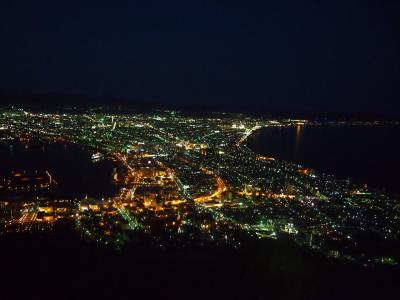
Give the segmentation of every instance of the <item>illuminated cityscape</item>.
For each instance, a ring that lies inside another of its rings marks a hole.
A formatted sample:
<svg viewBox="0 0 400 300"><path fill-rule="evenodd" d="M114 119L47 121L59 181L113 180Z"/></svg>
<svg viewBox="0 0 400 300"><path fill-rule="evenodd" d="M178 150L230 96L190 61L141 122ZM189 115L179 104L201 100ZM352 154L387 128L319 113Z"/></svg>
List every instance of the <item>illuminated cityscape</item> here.
<svg viewBox="0 0 400 300"><path fill-rule="evenodd" d="M127 300L131 299L238 300L391 300L399 298L400 274L400 0L300 1L192 1L14 0L0 3L0 300Z"/></svg>
<svg viewBox="0 0 400 300"><path fill-rule="evenodd" d="M375 126L380 122L322 122L287 119L268 119L228 113L211 113L203 117L172 111L163 111L117 113L95 108L85 110L65 109L61 112L46 113L14 108L3 108L0 115L0 138L3 143L19 142L29 147L30 143L39 142L45 145L75 145L90 152L93 165L104 160L113 162L113 170L109 180L118 188L116 194L97 197L66 198L53 193L63 181L51 170L14 170L0 178L0 226L2 236L52 231L58 223L64 222L87 241L120 250L140 236L147 238L155 248L172 249L198 245L239 249L250 240L270 239L275 240L290 239L300 246L333 259L366 266L379 265L396 265L399 260L398 253L391 251L390 244L399 242L400 234L400 206L398 200L386 193L348 180L344 180L289 162L257 154L246 145L247 138L255 132L265 127L295 127L297 132L309 126ZM372 239L384 245L379 252L366 246ZM13 195L21 195L18 201L13 200Z"/></svg>

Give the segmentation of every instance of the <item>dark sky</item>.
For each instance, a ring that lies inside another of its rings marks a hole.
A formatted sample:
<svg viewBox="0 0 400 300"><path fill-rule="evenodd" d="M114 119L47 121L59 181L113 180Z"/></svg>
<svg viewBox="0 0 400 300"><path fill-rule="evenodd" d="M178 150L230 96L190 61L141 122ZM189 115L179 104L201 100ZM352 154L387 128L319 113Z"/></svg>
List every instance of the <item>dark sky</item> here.
<svg viewBox="0 0 400 300"><path fill-rule="evenodd" d="M66 92L81 93L93 96L113 96L154 101L166 104L211 103L229 107L238 103L256 107L288 109L310 109L332 111L394 112L399 108L400 86L400 1L393 0L329 1L266 1L198 1L192 0L180 1L82 1L0 0L0 89L9 91L42 92Z"/></svg>

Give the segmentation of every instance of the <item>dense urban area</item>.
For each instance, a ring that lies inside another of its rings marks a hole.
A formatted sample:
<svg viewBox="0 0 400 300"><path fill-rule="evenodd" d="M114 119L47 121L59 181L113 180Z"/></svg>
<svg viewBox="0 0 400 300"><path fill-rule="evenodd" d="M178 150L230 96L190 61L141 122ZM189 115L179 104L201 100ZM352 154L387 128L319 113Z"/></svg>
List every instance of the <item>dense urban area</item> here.
<svg viewBox="0 0 400 300"><path fill-rule="evenodd" d="M220 113L198 116L171 111L119 113L95 109L80 111L72 109L51 113L40 113L22 109L6 108L0 110L0 139L3 144L18 140L26 145L36 140L45 143L74 144L91 151L93 163L102 160L111 160L115 167L109 179L119 188L117 194L111 196L70 199L45 195L63 181L50 170L14 170L0 179L0 235L52 231L58 222L68 222L83 238L120 249L133 238L142 235L150 239L155 247L184 247L190 245L211 245L238 248L249 239L274 239L289 238L301 246L334 258L364 265L384 264L395 265L398 261L398 253L392 251L392 246L397 245L400 237L400 206L395 196L346 180L342 180L296 164L257 154L246 146L246 139L255 131L267 126L293 126L297 128L327 124L334 126L352 126L347 122L321 122L286 119L267 119L234 114ZM19 201L13 201L11 195L24 195ZM372 242L380 247L368 247ZM375 125L378 123L361 123L365 125Z"/></svg>

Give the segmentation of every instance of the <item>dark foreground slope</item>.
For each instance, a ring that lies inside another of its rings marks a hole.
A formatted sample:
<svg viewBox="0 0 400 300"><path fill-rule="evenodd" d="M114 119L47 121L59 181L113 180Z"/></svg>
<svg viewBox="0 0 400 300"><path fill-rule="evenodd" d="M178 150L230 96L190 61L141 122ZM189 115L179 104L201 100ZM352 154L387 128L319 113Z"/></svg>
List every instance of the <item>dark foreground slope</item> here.
<svg viewBox="0 0 400 300"><path fill-rule="evenodd" d="M147 246L145 242L139 242L121 251L111 250L97 244L88 243L68 232L62 234L38 236L8 236L0 239L1 270L0 281L1 299L378 299L390 299L392 295L396 295L400 280L400 269L382 268L369 269L341 264L303 251L288 241L272 241L254 242L240 250L205 248L196 248L180 250L157 250Z"/></svg>

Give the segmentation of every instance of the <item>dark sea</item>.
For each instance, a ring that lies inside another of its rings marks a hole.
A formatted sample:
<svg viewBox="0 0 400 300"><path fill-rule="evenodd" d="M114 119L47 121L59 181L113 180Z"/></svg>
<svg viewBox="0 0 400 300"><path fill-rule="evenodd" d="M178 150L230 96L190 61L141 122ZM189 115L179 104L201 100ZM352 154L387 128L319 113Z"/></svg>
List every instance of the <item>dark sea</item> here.
<svg viewBox="0 0 400 300"><path fill-rule="evenodd" d="M0 145L0 177L5 177L13 171L19 172L49 171L58 183L56 190L52 192L52 196L71 198L96 197L110 196L116 194L116 186L112 184L112 174L114 167L113 163L108 160L103 160L94 163L91 158L93 152L75 145L70 144L66 145L54 143L31 142L27 145L20 142L2 142Z"/></svg>
<svg viewBox="0 0 400 300"><path fill-rule="evenodd" d="M360 126L335 126L313 126L269 127L261 129L248 138L247 145L257 153L292 162L330 174L335 175L340 178L351 178L360 183L367 184L371 187L385 190L396 195L400 195L400 126L390 125Z"/></svg>

